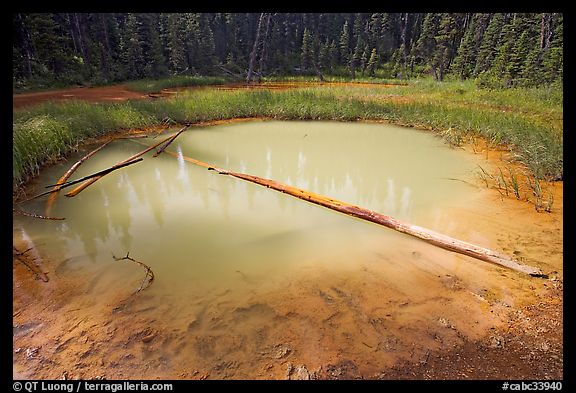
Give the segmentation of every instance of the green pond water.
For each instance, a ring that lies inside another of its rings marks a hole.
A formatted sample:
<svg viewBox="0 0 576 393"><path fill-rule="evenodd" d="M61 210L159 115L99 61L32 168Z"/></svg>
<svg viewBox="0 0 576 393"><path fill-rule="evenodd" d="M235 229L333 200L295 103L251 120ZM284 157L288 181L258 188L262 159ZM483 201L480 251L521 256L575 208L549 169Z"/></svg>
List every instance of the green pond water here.
<svg viewBox="0 0 576 393"><path fill-rule="evenodd" d="M303 268L354 268L357 258L373 251L393 253L396 246L404 247L408 237L389 229L349 217L260 186L210 171L166 154L153 158L149 152L142 162L109 174L72 199L59 195L50 215L67 218L63 221L48 221L16 216L13 223L14 238L37 245L41 255L56 264L52 278L72 273L99 276L98 282L89 289L96 294L107 291L110 285L132 285L137 289L139 282L132 276L143 273L134 266L120 267L111 255L123 256L129 251L131 256L149 265L156 275L153 291L171 291L192 286L199 289L229 288L237 285L239 276L255 283L264 283ZM451 207L464 205L475 189L461 180L470 180L477 169L476 158L460 150L450 148L431 133L390 125L358 123L257 121L227 125L192 128L178 137L168 150L207 162L219 167L271 179L376 211L415 224L449 234L452 223L448 218ZM130 140L117 140L85 162L71 178L78 178L105 168L143 149L142 145ZM45 170L37 180L38 192L44 185L53 184L83 152L79 152L68 161ZM26 210L43 215L46 201L42 198L21 206ZM157 141L149 139L138 140L149 145Z"/></svg>
<svg viewBox="0 0 576 393"><path fill-rule="evenodd" d="M302 364L312 371L357 367L361 375L374 375L400 361L425 362L430 352L461 346L463 338L480 339L497 326L522 291L533 292L529 280L489 264L435 247L425 242L372 223L353 218L273 190L200 167L184 160L184 155L222 168L267 178L356 205L475 244L500 251L515 230L503 225L516 217L476 185L478 164L485 165L483 158L449 146L430 132L376 123L253 121L214 126L193 126L166 149L177 156L162 154L154 159L150 152L138 163L108 174L72 199L60 194L49 215L66 219L54 222L17 215L13 219L13 242L21 251L34 246L28 254L49 278L49 282L35 281L23 265L14 263L14 360L14 378L61 377L65 370L71 378L150 379L208 378L215 379L288 378ZM81 165L71 180L105 169L161 140L152 138L114 141ZM34 181L32 193L42 192L96 145L87 147L64 162L46 169ZM148 288L134 295L146 276L143 268L129 261L114 261L127 254L151 267L156 278ZM46 215L46 196L19 206L26 211ZM24 358L22 348L41 348L37 360Z"/></svg>

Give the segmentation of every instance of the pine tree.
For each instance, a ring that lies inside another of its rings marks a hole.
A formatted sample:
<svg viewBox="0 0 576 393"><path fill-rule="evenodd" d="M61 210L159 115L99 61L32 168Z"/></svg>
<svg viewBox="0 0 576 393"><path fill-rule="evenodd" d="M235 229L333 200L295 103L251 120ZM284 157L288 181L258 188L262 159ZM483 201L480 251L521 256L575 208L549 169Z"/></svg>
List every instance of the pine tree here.
<svg viewBox="0 0 576 393"><path fill-rule="evenodd" d="M314 56L313 39L308 28L304 29L302 44L301 53L301 67L304 71L313 69Z"/></svg>
<svg viewBox="0 0 576 393"><path fill-rule="evenodd" d="M359 37L350 61L349 63L351 75L352 79L355 79L356 75L356 71L360 66L360 62L362 54L363 47L361 39Z"/></svg>
<svg viewBox="0 0 576 393"><path fill-rule="evenodd" d="M377 51L376 48L373 48L369 59L368 61L366 70L369 76L374 76L377 65L378 59Z"/></svg>
<svg viewBox="0 0 576 393"><path fill-rule="evenodd" d="M350 42L349 27L347 19L344 24L341 32L339 41L340 59L340 64L347 64L350 59Z"/></svg>
<svg viewBox="0 0 576 393"><path fill-rule="evenodd" d="M475 51L474 44L475 29L474 18L468 26L458 50L452 66L454 73L459 76L461 80L469 78L473 72L475 64Z"/></svg>
<svg viewBox="0 0 576 393"><path fill-rule="evenodd" d="M441 81L448 71L463 79L475 77L482 83L497 85L503 80L509 85L529 85L561 81L563 68L563 15L556 13L477 14L423 13L323 13L317 14L281 13L261 15L253 13L182 13L178 14L86 13L62 13L46 14L13 14L13 71L15 83L23 83L32 78L70 82L94 81L101 82L148 77L155 78L166 74L187 72L205 75L221 71L217 64L225 64L228 71L239 75L249 68L256 27L261 23L261 39L256 48L253 71L260 75L263 69L282 74L292 72L299 67L320 73L320 69L338 71L345 67L354 78L357 70L373 76L378 64L382 64L397 77L406 78L423 69Z"/></svg>
<svg viewBox="0 0 576 393"><path fill-rule="evenodd" d="M214 37L207 14L201 14L198 18L198 41L199 68L200 72L206 74L212 72L214 65L216 61L215 56L215 44Z"/></svg>
<svg viewBox="0 0 576 393"><path fill-rule="evenodd" d="M34 62L35 69L34 73L48 77L52 74L57 77L62 76L66 71L66 67L69 60L69 55L67 55L69 45L68 38L61 34L61 26L57 23L55 14L43 14L37 13L35 14L30 14L27 19L31 33L31 40L32 50L35 55L36 62Z"/></svg>
<svg viewBox="0 0 576 393"><path fill-rule="evenodd" d="M436 80L442 81L446 72L449 68L455 52L454 43L455 43L458 30L458 24L453 14L443 13L441 17L438 28L437 35L433 38L436 42L435 49L430 63L433 69Z"/></svg>
<svg viewBox="0 0 576 393"><path fill-rule="evenodd" d="M338 65L339 55L338 47L335 40L332 40L330 44L329 52L330 60L330 68L332 69L334 68Z"/></svg>
<svg viewBox="0 0 576 393"><path fill-rule="evenodd" d="M159 29L159 21L158 14L145 13L140 15L140 34L142 45L142 55L144 59L143 73L145 77L154 78L160 77L167 74L167 69L160 42Z"/></svg>
<svg viewBox="0 0 576 393"><path fill-rule="evenodd" d="M477 76L481 73L489 70L496 55L496 49L499 47L501 30L504 23L504 15L498 13L493 15L489 23L480 45L477 57L477 61L473 75Z"/></svg>
<svg viewBox="0 0 576 393"><path fill-rule="evenodd" d="M141 78L145 75L144 68L143 43L140 34L140 27L141 23L136 14L131 13L127 15L125 30L122 36L121 46L122 62L125 68L127 77L131 79Z"/></svg>
<svg viewBox="0 0 576 393"><path fill-rule="evenodd" d="M416 59L420 63L428 63L435 64L433 59L436 54L436 40L435 38L438 32L439 24L438 16L436 14L428 13L424 19L421 35L416 43L415 50ZM397 58L396 63L401 62L402 60L400 54L401 52L397 52L396 57ZM433 65L432 69L435 79L437 79L437 71ZM401 49L405 51L405 48Z"/></svg>
<svg viewBox="0 0 576 393"><path fill-rule="evenodd" d="M513 76L511 73L511 69L510 64L516 60L511 58L516 40L516 32L514 27L512 21L508 21L508 23L505 23L502 28L502 38L498 47L497 52L490 70L496 77L504 81L505 86L511 86Z"/></svg>
<svg viewBox="0 0 576 393"><path fill-rule="evenodd" d="M182 23L182 19L180 14L173 13L168 15L167 22L167 37L168 59L168 63L171 70L175 73L181 73L187 69L186 53L184 39L184 28Z"/></svg>
<svg viewBox="0 0 576 393"><path fill-rule="evenodd" d="M563 78L563 14L554 14L552 19L554 24L554 28L549 47L544 49L544 52L542 56L542 73L544 78L544 82L549 83L558 82L562 82Z"/></svg>
<svg viewBox="0 0 576 393"><path fill-rule="evenodd" d="M330 44L330 43L327 40L321 44L319 49L318 58L318 66L320 69L324 69L331 68Z"/></svg>

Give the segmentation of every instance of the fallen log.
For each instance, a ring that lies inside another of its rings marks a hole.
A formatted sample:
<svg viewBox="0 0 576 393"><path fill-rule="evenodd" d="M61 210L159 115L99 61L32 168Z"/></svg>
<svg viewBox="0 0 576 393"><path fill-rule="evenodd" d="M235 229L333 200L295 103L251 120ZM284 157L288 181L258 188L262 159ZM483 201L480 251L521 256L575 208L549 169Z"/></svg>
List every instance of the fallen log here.
<svg viewBox="0 0 576 393"><path fill-rule="evenodd" d="M50 216L51 209L53 205L56 200L59 190L58 186L66 182L69 177L76 171L81 164L91 157L110 143L111 143L113 139L111 139L90 152L84 156L69 168L69 169L57 182L54 186L53 192L49 197L46 203L45 211L47 216Z"/></svg>
<svg viewBox="0 0 576 393"><path fill-rule="evenodd" d="M113 167L125 164L143 155L149 151L159 146L173 137L169 137L149 147L142 151L131 156L126 159L119 162ZM64 195L68 197L73 197L105 175L105 173L100 176L94 177L79 186L73 190ZM134 141L134 139L129 139Z"/></svg>
<svg viewBox="0 0 576 393"><path fill-rule="evenodd" d="M340 201L271 180L251 175L229 171L189 157L181 156L184 160L208 169L217 171L219 174L231 176L267 187L292 196L354 217L375 223L418 238L443 249L465 255L503 267L536 277L548 277L540 269L523 264L504 254L441 234L432 230L400 221L394 218L344 202ZM175 152L165 151L169 156L180 157Z"/></svg>
<svg viewBox="0 0 576 393"><path fill-rule="evenodd" d="M39 194L19 202L17 203L19 204L30 201L39 197L57 192L64 188L68 187L86 180L90 180L104 176L106 174L126 166L139 162L143 160L142 158L138 159L134 159L125 163L117 164L113 166L103 170L81 178L76 180L65 183L58 185L50 185L46 186L47 188L54 187L53 189Z"/></svg>
<svg viewBox="0 0 576 393"><path fill-rule="evenodd" d="M492 250L459 240L419 226L406 223L391 217L363 208L313 193L267 179L245 174L225 171L219 174L228 175L255 183L331 209L351 216L375 223L418 238L441 248L501 266L536 277L547 277L540 269L526 265L514 260L510 257Z"/></svg>

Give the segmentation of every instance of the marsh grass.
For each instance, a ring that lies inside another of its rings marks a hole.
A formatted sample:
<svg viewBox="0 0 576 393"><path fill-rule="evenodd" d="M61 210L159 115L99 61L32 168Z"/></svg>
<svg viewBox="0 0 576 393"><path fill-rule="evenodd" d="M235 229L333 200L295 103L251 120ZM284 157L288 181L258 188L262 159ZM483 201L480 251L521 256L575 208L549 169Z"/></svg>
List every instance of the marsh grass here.
<svg viewBox="0 0 576 393"><path fill-rule="evenodd" d="M265 117L284 120L337 120L341 121L382 120L396 124L436 131L450 143L457 145L470 138L481 136L496 145L505 144L513 154L514 159L528 168L536 179L553 180L563 177L562 123L548 122L541 120L552 114L562 117L562 94L547 88L514 90L488 93L477 89L472 84L456 82L439 84L430 80L417 80L406 86L393 86L388 88L359 86L319 86L282 90L224 90L208 89L184 91L170 99L148 100L136 100L111 104L96 104L77 101L42 105L13 113L13 147L14 181L17 186L37 173L43 164L68 154L85 139L121 129L138 128L170 123L189 123L232 118ZM517 196L514 181L505 180L505 189L511 188ZM502 105L515 103L514 110L501 110ZM167 85L159 81L152 89Z"/></svg>

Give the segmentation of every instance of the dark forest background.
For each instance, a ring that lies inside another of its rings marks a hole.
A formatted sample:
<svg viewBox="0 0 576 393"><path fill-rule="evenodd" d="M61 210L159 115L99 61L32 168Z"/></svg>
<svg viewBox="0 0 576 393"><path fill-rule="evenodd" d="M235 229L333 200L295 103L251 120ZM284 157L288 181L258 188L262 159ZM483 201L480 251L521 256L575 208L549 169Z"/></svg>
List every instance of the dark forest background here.
<svg viewBox="0 0 576 393"><path fill-rule="evenodd" d="M475 78L480 84L499 87L530 86L562 82L563 64L563 15L559 13L15 13L13 17L13 88L19 89L65 85L102 84L146 78L159 78L177 75L229 76L245 79L250 72L257 77L297 75L331 75L349 78L372 77L406 79L430 74L435 80Z"/></svg>

